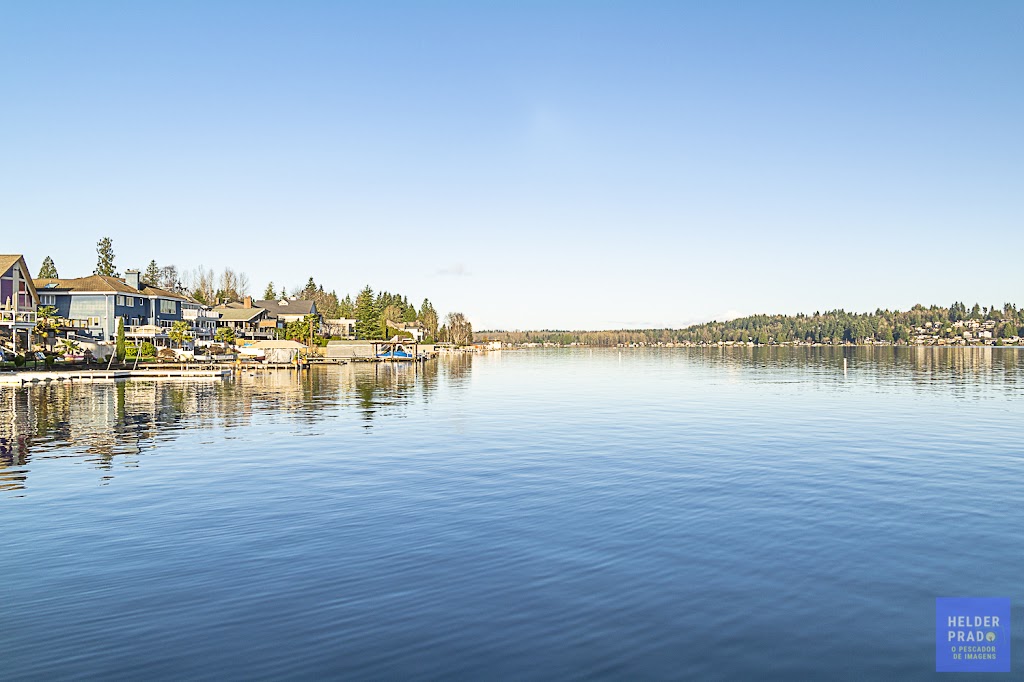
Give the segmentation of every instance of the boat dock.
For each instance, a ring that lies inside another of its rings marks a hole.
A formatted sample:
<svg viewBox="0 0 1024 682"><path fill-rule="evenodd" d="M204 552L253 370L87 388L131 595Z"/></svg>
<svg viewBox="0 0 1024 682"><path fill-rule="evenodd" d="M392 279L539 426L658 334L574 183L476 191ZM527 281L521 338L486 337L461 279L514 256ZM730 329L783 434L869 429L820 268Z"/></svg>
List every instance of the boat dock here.
<svg viewBox="0 0 1024 682"><path fill-rule="evenodd" d="M226 377L232 374L231 369L147 368L146 369L128 370L121 369L115 370L92 369L36 371L0 373L0 384L9 384L20 385L67 381L88 383L116 381L122 379L198 379L203 378L216 379Z"/></svg>
<svg viewBox="0 0 1024 682"><path fill-rule="evenodd" d="M104 369L100 366L26 371L0 372L0 385L33 385L54 382L106 382L131 379L219 379L238 374L253 374L274 371L299 371L308 370L314 365L343 365L359 361L382 362L405 361L422 361L437 356L432 349L429 353L420 352L408 357L378 357L375 352L370 352L363 356L334 357L314 356L303 358L298 362L224 362L195 364L191 363L146 363L143 367L130 368ZM368 348L376 351L376 346L367 343Z"/></svg>

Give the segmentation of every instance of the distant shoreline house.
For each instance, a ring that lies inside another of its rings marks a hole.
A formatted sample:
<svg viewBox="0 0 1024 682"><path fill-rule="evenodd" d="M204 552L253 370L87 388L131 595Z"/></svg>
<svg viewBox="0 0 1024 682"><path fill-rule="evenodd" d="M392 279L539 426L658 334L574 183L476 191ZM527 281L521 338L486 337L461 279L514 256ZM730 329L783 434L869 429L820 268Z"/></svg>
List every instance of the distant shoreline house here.
<svg viewBox="0 0 1024 682"><path fill-rule="evenodd" d="M236 338L256 341L265 340L276 340L280 330L284 329L290 322L302 321L311 315L316 317L319 325L320 317L314 301L301 299L288 298L277 300L255 300L247 296L243 300L222 304L213 309L215 313L219 314L218 327L227 327L234 330Z"/></svg>
<svg viewBox="0 0 1024 682"><path fill-rule="evenodd" d="M22 255L18 254L0 255L0 341L10 344L11 349L17 352L22 348L29 349L33 330L36 324L36 315L39 299L35 285Z"/></svg>
<svg viewBox="0 0 1024 682"><path fill-rule="evenodd" d="M303 320L310 315L320 317L314 301L304 299L285 298L277 300L256 300L251 302L253 306L267 310L269 314L276 317L286 325L291 322Z"/></svg>
<svg viewBox="0 0 1024 682"><path fill-rule="evenodd" d="M114 341L116 337L119 320L123 320L126 338L150 342L157 346L169 345L168 332L174 323L183 319L183 310L195 310L197 319L202 305L184 295L162 289L142 282L138 270L128 270L123 278L101 275L69 279L35 279L35 286L39 294L39 304L56 308L58 317L68 321L68 326L77 330L80 334L104 341Z"/></svg>
<svg viewBox="0 0 1024 682"><path fill-rule="evenodd" d="M333 319L324 319L321 324L321 333L328 337L338 337L342 339L355 339L356 334L355 327L357 320L353 318L337 318Z"/></svg>
<svg viewBox="0 0 1024 682"><path fill-rule="evenodd" d="M213 310L219 317L216 326L232 329L236 338L240 339L257 341L264 340L277 340L277 329L284 326L281 321L262 307L254 306L251 298L247 296L243 302L231 302L217 306Z"/></svg>
<svg viewBox="0 0 1024 682"><path fill-rule="evenodd" d="M390 328L406 334L413 340L417 342L422 342L426 335L426 328L423 323L418 321L410 322L395 322L391 320L387 320L386 325Z"/></svg>

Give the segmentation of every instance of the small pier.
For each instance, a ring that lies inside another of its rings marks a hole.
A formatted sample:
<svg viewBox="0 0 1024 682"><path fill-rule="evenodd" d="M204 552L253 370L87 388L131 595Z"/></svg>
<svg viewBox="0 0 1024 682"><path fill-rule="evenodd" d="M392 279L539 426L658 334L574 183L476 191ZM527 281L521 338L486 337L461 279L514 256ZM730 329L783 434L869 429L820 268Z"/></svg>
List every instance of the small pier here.
<svg viewBox="0 0 1024 682"><path fill-rule="evenodd" d="M84 383L109 382L125 379L168 379L172 378L191 379L218 379L232 375L230 369L158 368L147 368L132 370L122 369L114 370L92 369L39 371L0 373L0 384L26 385L43 384L53 382L80 382Z"/></svg>

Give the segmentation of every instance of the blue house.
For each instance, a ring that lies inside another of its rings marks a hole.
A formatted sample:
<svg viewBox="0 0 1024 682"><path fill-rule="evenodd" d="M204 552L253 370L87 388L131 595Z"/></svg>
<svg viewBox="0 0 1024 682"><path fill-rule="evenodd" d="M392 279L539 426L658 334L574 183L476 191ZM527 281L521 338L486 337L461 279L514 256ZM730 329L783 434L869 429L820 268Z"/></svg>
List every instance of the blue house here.
<svg viewBox="0 0 1024 682"><path fill-rule="evenodd" d="M142 282L138 270L128 270L123 278L101 275L95 275L72 279L35 279L35 288L39 296L39 305L53 306L57 311L57 316L68 321L69 325L98 340L109 341L115 340L119 320L123 320L126 334L130 338L149 341L159 346L168 345L167 333L176 321L183 320L185 309L199 309L201 305L184 295L162 289Z"/></svg>

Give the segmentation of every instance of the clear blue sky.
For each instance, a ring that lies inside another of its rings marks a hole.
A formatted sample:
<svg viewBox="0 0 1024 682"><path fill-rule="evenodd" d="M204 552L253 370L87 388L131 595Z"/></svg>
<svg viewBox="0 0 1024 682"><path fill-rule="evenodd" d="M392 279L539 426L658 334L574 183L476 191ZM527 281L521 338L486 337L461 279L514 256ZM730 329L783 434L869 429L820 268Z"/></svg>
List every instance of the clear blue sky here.
<svg viewBox="0 0 1024 682"><path fill-rule="evenodd" d="M672 326L747 313L908 307L915 303L1024 301L1024 2L537 2L493 3L419 2L6 2L0 8L0 252L24 252L33 270L50 254L64 277L91 273L97 238L111 236L120 270L149 263L243 269L259 294L269 280L292 289L312 275L328 289L353 293L366 283L467 314L477 328Z"/></svg>

